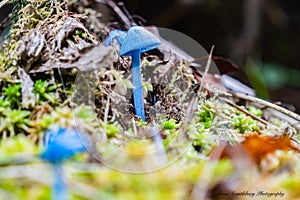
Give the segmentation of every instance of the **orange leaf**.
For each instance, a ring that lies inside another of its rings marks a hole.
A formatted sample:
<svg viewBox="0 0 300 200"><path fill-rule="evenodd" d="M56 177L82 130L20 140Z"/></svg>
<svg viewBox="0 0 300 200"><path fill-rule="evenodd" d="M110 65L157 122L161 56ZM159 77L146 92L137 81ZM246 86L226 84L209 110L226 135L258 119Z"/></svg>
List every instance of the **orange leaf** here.
<svg viewBox="0 0 300 200"><path fill-rule="evenodd" d="M220 159L226 157L233 159L244 156L240 154L245 154L258 165L260 164L260 161L268 155L273 153L277 150L287 151L289 150L300 151L300 148L294 144L295 142L286 135L274 136L261 136L256 133L250 134L252 135L245 136L244 141L237 145L232 145L228 143L222 144L212 150L210 156L213 160Z"/></svg>

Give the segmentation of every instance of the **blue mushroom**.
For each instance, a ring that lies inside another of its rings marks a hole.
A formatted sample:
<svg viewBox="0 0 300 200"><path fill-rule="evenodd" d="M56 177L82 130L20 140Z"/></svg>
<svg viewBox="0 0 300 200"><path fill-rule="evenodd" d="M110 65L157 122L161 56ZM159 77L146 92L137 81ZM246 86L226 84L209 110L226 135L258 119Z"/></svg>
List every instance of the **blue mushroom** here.
<svg viewBox="0 0 300 200"><path fill-rule="evenodd" d="M126 35L126 32L121 30L112 30L109 34L106 40L105 41L105 45L107 46L112 45L116 42L117 42L119 46L120 45L122 44Z"/></svg>
<svg viewBox="0 0 300 200"><path fill-rule="evenodd" d="M63 161L77 154L86 150L85 146L82 143L75 129L71 128L55 128L46 132L44 138L45 148L44 152L40 156L41 158L51 163L53 167L54 175L54 179L52 195L52 200L58 200L67 199L67 195L66 186L63 176L63 172L62 167Z"/></svg>
<svg viewBox="0 0 300 200"><path fill-rule="evenodd" d="M142 87L142 81L140 65L140 54L155 48L159 46L161 42L155 35L148 31L144 28L139 26L134 26L129 29L127 35L123 40L121 45L120 54L122 56L132 56L132 79L134 87L133 95L134 101L135 114L141 117L146 122L145 116Z"/></svg>

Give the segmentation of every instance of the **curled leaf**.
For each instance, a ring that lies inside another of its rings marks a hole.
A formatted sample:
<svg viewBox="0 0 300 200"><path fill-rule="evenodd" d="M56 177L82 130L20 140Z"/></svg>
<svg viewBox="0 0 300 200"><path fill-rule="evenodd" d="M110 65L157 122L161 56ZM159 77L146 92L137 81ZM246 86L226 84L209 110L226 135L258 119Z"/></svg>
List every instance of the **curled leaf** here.
<svg viewBox="0 0 300 200"><path fill-rule="evenodd" d="M76 29L78 29L82 30L86 33L88 33L88 30L84 27L85 26L76 19L72 17L68 17L63 21L58 22L61 23L55 27L57 28L53 31L58 33L56 34L55 38L56 44L55 50L61 50L62 48L62 44L68 37L70 33Z"/></svg>
<svg viewBox="0 0 300 200"><path fill-rule="evenodd" d="M106 46L102 44L98 44L100 45L84 47L82 50L78 49L69 49L65 51L65 54L69 54L68 58L62 57L56 61L52 60L47 61L47 62L37 69L35 70L31 70L30 73L41 72L47 71L48 70L52 68L77 68L81 71L88 71L110 66L114 62L116 61L118 57L114 48L110 46ZM74 57L70 59L69 58L70 56Z"/></svg>

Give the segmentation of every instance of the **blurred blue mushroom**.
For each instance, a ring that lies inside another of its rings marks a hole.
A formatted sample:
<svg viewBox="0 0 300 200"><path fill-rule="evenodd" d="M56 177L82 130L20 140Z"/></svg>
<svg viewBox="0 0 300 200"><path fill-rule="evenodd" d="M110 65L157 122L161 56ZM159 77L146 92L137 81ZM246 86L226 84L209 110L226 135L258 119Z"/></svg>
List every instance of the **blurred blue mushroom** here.
<svg viewBox="0 0 300 200"><path fill-rule="evenodd" d="M140 117L146 122L145 116L142 87L142 81L140 65L140 54L155 48L159 46L161 42L155 35L148 31L144 28L139 26L134 26L129 29L127 34L123 40L121 44L120 55L123 56L132 56L132 79L134 87L133 94L134 102L135 114Z"/></svg>
<svg viewBox="0 0 300 200"><path fill-rule="evenodd" d="M53 167L54 175L54 180L52 194L52 200L63 200L67 199L67 194L66 185L64 180L62 167L63 161L81 152L84 152L86 149L81 141L76 129L70 128L61 128L55 127L45 133L44 137L45 149L43 153L40 156L42 159L51 163Z"/></svg>
<svg viewBox="0 0 300 200"><path fill-rule="evenodd" d="M105 41L105 45L107 46L111 45L113 46L114 44L121 45L123 42L126 35L126 32L121 30L112 30L109 34L106 40Z"/></svg>

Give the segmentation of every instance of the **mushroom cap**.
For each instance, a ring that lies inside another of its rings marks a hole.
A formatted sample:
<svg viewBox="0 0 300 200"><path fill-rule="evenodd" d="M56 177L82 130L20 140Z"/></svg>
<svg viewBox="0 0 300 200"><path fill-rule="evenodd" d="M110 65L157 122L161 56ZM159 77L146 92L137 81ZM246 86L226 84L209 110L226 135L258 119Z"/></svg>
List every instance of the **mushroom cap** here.
<svg viewBox="0 0 300 200"><path fill-rule="evenodd" d="M142 53L150 50L155 48L161 44L160 40L154 35L150 32L144 28L140 26L134 26L129 29L127 34L122 43L120 51L120 55L125 56L129 55L134 51L138 50Z"/></svg>
<svg viewBox="0 0 300 200"><path fill-rule="evenodd" d="M45 133L45 137L46 137L45 141L45 145L46 147L44 151L41 155L41 158L49 162L55 163L60 162L73 156L78 153L82 152L86 150L85 146L82 143L80 139L78 134L74 128L53 128Z"/></svg>
<svg viewBox="0 0 300 200"><path fill-rule="evenodd" d="M116 41L117 41L119 45L122 45L124 39L126 35L126 32L121 30L112 30L109 34L106 40L105 41L105 45L108 46L113 44L115 40Z"/></svg>

